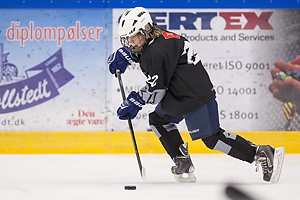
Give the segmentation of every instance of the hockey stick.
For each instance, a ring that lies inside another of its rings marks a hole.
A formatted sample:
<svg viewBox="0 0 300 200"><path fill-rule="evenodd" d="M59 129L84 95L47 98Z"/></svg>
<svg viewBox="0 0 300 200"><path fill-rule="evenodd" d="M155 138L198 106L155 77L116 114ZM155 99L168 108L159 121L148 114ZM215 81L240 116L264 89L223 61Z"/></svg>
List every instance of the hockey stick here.
<svg viewBox="0 0 300 200"><path fill-rule="evenodd" d="M225 191L225 192L227 196L228 197L232 200L253 200L255 199L250 196L244 191L243 191L235 186L230 184L231 185L226 186Z"/></svg>
<svg viewBox="0 0 300 200"><path fill-rule="evenodd" d="M145 169L142 165L138 149L136 141L132 124L129 113L127 115L128 125L130 130L132 141L134 146L135 152L137 159L140 172L142 178L144 179L146 178ZM121 78L121 74L119 68L118 70L117 68L116 73L118 80L122 96L124 102L126 99L123 83Z"/></svg>

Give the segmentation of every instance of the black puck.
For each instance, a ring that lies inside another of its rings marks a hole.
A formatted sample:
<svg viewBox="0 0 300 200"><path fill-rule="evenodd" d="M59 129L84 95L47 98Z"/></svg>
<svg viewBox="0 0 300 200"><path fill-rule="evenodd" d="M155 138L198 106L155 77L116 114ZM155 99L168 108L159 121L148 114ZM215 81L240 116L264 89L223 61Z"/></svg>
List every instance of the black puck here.
<svg viewBox="0 0 300 200"><path fill-rule="evenodd" d="M128 190L136 190L136 186L127 186L129 185L123 187L125 188L123 189Z"/></svg>

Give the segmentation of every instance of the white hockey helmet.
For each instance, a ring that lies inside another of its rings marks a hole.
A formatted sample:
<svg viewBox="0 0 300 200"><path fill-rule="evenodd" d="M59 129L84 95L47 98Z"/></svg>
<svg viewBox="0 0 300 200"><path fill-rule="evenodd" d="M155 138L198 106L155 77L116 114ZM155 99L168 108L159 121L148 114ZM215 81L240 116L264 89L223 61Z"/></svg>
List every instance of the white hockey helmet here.
<svg viewBox="0 0 300 200"><path fill-rule="evenodd" d="M130 37L134 36L139 33L143 34L147 42L143 48L147 45L149 38L148 33L150 33L153 29L155 25L154 24L149 13L145 8L141 7L134 7L136 8L126 10L123 14L120 20L119 26L119 30L118 30L120 38L121 44L125 47L126 47L131 51L135 53L140 53L142 49L134 49L134 47L129 44L128 39Z"/></svg>

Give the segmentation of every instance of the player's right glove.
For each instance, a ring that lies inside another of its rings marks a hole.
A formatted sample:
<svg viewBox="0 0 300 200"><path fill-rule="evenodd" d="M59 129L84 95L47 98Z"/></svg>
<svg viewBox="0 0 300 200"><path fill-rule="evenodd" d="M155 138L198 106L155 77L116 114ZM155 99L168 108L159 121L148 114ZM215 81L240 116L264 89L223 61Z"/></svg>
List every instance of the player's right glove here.
<svg viewBox="0 0 300 200"><path fill-rule="evenodd" d="M138 94L133 91L128 95L127 99L121 104L122 105L118 108L117 112L118 118L122 120L126 120L127 118L127 114L129 114L131 119L134 119L139 111L140 110L142 109L143 105L145 105L145 103Z"/></svg>
<svg viewBox="0 0 300 200"><path fill-rule="evenodd" d="M131 65L136 59L134 55L129 52L123 47L122 47L117 50L117 51L113 53L108 57L108 61L109 69L112 74L115 74L117 69L119 69L121 73L124 73L128 65Z"/></svg>

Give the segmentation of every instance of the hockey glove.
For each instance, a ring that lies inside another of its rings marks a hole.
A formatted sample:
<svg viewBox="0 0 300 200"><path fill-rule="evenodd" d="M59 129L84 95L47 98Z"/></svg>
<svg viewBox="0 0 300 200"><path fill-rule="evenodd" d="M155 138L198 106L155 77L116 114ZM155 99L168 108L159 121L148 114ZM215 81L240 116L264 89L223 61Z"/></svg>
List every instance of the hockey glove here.
<svg viewBox="0 0 300 200"><path fill-rule="evenodd" d="M121 104L122 105L118 108L117 112L118 118L122 120L126 120L127 118L127 114L129 114L131 119L134 119L139 111L140 110L141 110L143 105L145 105L145 102L141 99L139 95L133 91L128 95L127 99Z"/></svg>
<svg viewBox="0 0 300 200"><path fill-rule="evenodd" d="M109 69L112 74L115 74L117 69L119 69L121 73L124 73L128 65L131 65L136 59L134 55L129 52L123 47L122 47L117 50L117 51L113 53L108 57L108 61Z"/></svg>

